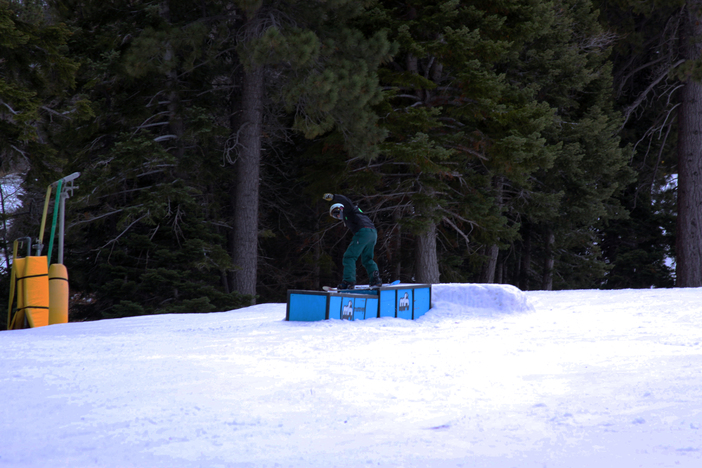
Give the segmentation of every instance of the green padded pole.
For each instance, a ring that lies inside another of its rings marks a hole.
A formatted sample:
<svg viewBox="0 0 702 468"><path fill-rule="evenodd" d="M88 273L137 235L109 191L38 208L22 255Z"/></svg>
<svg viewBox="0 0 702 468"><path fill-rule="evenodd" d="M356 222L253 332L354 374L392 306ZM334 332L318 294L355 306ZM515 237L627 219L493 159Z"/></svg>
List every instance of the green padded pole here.
<svg viewBox="0 0 702 468"><path fill-rule="evenodd" d="M51 231L48 250L47 259L49 266L51 263L51 259L55 234L57 223L59 211L60 202L60 198L62 190L62 186L63 180L60 180L57 182L56 197L53 210L53 215Z"/></svg>

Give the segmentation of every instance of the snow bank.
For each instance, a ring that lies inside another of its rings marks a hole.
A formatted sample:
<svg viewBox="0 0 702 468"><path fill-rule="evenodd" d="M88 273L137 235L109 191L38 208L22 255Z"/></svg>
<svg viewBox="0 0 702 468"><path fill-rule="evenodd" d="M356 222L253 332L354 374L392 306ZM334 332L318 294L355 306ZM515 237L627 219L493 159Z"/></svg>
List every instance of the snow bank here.
<svg viewBox="0 0 702 468"><path fill-rule="evenodd" d="M522 291L506 285L434 285L434 309L416 321L386 318L356 321L285 322L285 304L264 304L224 313L161 315L54 325L35 329L1 332L0 405L0 468L179 468L258 467L503 468L615 468L664 467L700 468L702 456L702 289L597 291Z"/></svg>
<svg viewBox="0 0 702 468"><path fill-rule="evenodd" d="M452 283L448 284L432 284L432 307L438 311L455 315L495 316L496 315L529 312L533 312L534 308L527 299L527 295L516 287L509 285L485 284L467 284Z"/></svg>

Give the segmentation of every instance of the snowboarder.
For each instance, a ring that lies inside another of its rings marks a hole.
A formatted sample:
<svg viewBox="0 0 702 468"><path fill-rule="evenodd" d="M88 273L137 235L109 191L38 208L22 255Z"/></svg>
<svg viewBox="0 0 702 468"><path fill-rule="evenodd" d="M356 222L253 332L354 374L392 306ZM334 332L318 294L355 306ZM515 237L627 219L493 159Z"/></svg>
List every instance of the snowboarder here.
<svg viewBox="0 0 702 468"><path fill-rule="evenodd" d="M354 289L356 281L356 263L359 257L368 274L370 287L378 287L382 286L377 264L373 261L374 253L374 248L377 241L377 232L374 225L370 219L344 195L326 193L323 197L326 201L335 202L331 205L329 213L331 217L343 221L345 226L352 231L353 237L343 257L343 279L336 289Z"/></svg>

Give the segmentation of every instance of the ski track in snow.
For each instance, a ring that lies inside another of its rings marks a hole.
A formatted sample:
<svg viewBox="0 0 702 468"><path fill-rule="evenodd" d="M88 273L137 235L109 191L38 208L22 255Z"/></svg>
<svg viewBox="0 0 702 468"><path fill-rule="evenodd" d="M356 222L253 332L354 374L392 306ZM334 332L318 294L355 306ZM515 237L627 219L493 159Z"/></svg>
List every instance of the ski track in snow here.
<svg viewBox="0 0 702 468"><path fill-rule="evenodd" d="M702 289L523 292L506 285L433 285L431 311L416 321L386 318L361 321L285 322L285 304L265 304L225 313L152 316L79 323L0 333L0 397L0 467L333 467L381 466L424 467L605 467L702 467Z"/></svg>

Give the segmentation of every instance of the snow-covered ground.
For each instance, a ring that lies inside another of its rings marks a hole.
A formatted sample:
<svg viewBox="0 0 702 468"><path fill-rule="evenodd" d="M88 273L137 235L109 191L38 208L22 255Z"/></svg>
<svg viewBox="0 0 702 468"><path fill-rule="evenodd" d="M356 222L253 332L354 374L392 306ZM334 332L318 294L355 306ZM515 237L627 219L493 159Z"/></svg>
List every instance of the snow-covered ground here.
<svg viewBox="0 0 702 468"><path fill-rule="evenodd" d="M702 466L702 289L534 292L524 293L506 286L434 285L432 310L417 321L387 318L362 321L285 322L285 304L267 304L225 313L153 316L60 325L0 333L0 467L143 468L208 467L518 467L606 468Z"/></svg>

